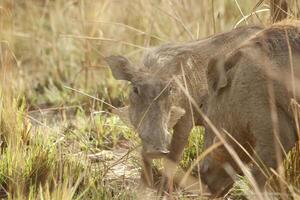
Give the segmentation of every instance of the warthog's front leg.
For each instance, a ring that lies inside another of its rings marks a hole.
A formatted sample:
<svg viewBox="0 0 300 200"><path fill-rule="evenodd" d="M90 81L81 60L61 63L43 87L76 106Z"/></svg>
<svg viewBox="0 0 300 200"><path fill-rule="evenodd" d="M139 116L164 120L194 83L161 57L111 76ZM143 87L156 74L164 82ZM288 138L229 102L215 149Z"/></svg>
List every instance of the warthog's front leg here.
<svg viewBox="0 0 300 200"><path fill-rule="evenodd" d="M164 166L164 173L162 179L160 190L160 194L165 193L163 192L172 193L173 187L173 178L176 171L176 168L181 158L184 149L188 141L188 138L193 125L190 115L184 115L186 116L182 117L174 127L174 131L171 142L169 150L171 151L165 159Z"/></svg>
<svg viewBox="0 0 300 200"><path fill-rule="evenodd" d="M152 164L152 160L148 158L147 157L147 156L142 153L142 169L141 176L142 184L146 185L148 187L153 187L154 185L153 177Z"/></svg>

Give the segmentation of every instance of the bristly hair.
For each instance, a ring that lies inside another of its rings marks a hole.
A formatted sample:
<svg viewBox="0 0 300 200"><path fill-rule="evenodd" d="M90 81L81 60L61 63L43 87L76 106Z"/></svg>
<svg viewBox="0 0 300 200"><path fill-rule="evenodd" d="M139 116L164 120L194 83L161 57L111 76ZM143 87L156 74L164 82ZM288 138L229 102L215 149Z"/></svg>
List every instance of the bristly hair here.
<svg viewBox="0 0 300 200"><path fill-rule="evenodd" d="M300 22L295 20L288 20L276 24L259 33L251 40L250 39L250 43L254 42L256 45L263 49L263 51L269 54L270 55L280 55L280 54L288 52L288 46L289 44L293 52L294 51L300 51Z"/></svg>

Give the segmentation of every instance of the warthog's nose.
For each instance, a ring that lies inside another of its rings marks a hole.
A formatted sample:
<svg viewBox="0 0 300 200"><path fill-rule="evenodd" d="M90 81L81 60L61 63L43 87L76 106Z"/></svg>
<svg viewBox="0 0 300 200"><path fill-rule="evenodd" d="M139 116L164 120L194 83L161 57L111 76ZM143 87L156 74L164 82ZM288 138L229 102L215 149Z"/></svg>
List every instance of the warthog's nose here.
<svg viewBox="0 0 300 200"><path fill-rule="evenodd" d="M148 149L144 152L147 154L168 154L169 152L170 151L166 149L156 148L154 149Z"/></svg>
<svg viewBox="0 0 300 200"><path fill-rule="evenodd" d="M154 158L158 158L162 157L166 155L170 152L168 149L160 147L144 147L143 152L144 155L148 157Z"/></svg>
<svg viewBox="0 0 300 200"><path fill-rule="evenodd" d="M168 154L170 151L166 149L162 149L157 151L160 153L163 154Z"/></svg>

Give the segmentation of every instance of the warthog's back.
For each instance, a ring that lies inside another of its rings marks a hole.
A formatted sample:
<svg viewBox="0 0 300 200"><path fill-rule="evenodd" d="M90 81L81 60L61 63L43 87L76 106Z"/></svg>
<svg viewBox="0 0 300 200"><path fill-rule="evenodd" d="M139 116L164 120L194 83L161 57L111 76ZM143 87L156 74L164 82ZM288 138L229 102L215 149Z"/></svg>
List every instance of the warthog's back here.
<svg viewBox="0 0 300 200"><path fill-rule="evenodd" d="M277 104L288 111L292 111L290 109L291 97L300 100L300 21L286 21L274 25L259 33L239 48L234 51L229 57L236 57L241 51L244 55L244 58L248 57L249 59L248 63L250 67L243 67L246 69L240 69L241 73L246 77L239 79L247 79L247 75L251 79L251 74L256 72L257 70L255 66L263 67L263 73L273 81L275 93L274 93ZM292 119L292 113L288 112L291 117ZM253 62L251 66L251 61Z"/></svg>
<svg viewBox="0 0 300 200"><path fill-rule="evenodd" d="M161 76L174 73L174 64L182 61L182 65L186 78L188 84L189 92L194 99L198 102L207 92L207 82L205 72L209 60L217 55L226 54L232 51L264 28L260 26L246 26L244 27L237 28L229 32L222 33L196 41L188 42L189 43L168 44L155 48L153 48L146 52L142 60L144 66L154 71L159 70ZM174 58L181 59L178 61L174 61Z"/></svg>
<svg viewBox="0 0 300 200"><path fill-rule="evenodd" d="M300 25L298 21L290 21L270 26L262 31L235 50L225 56L219 56L211 60L208 65L207 72L207 76L209 92L207 103L207 110L206 114L210 121L223 136L227 142L236 152L244 164L250 164L253 160L260 165L250 165L252 173L260 189L264 188L266 178L263 174L268 174L270 168L276 169L278 166L278 160L280 155L284 155L281 150L287 152L294 146L297 139L297 128L291 106L291 97L300 100ZM231 187L233 183L232 177L237 173L242 173L241 168L237 166L232 157L224 147L219 147L210 153L204 160L201 166L202 177L213 193L219 195ZM208 122L206 125L206 133L204 138L205 150L218 142L218 138ZM223 166L229 165L234 169L230 175ZM245 154L239 145L242 145L247 150L248 154ZM240 144L233 142L232 137ZM229 138L227 134L231 135Z"/></svg>

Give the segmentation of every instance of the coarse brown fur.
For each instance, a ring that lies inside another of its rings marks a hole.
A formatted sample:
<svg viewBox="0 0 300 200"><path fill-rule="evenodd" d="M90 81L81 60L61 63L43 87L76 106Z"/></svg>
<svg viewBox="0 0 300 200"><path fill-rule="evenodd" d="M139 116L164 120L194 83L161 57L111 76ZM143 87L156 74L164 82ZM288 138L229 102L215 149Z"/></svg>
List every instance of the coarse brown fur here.
<svg viewBox="0 0 300 200"><path fill-rule="evenodd" d="M281 154L280 145L283 147L285 152L289 151L294 145L297 139L297 133L292 110L290 106L292 97L300 101L300 25L299 21L288 21L273 25L258 34L240 47L225 56L220 56L211 60L208 65L207 74L209 93L207 104L207 116L211 121L224 136L226 140L235 150L245 164L250 163L251 159L242 150L223 130L225 130L235 138L241 145L247 149L259 166L254 165L252 170L254 177L261 189L263 188L266 180L264 173L267 173L269 168L277 168L278 164L276 156ZM223 145L206 157L201 165L201 177L215 195L222 195L233 183L231 172L224 170L230 166L238 173L242 173ZM206 124L205 143L205 149L212 145L217 139L209 124ZM277 132L280 143L279 145L275 137ZM275 150L279 146L279 151ZM295 83L291 83L294 79ZM220 157L224 159L217 159Z"/></svg>
<svg viewBox="0 0 300 200"><path fill-rule="evenodd" d="M119 111L120 115L137 130L142 141L143 149L143 158L144 162L143 179L149 185L153 185L151 169L151 159L166 155L168 160L175 163L179 161L184 148L187 142L189 134L194 125L202 125L202 119L198 112L191 111L189 101L175 82L173 78L176 77L185 85L184 79L186 79L187 88L192 98L198 103L202 103L203 97L207 95L207 85L205 73L206 67L208 62L212 57L230 52L246 40L256 33L262 30L262 27L254 26L247 26L206 38L201 40L178 44L167 44L147 50L139 65L131 64L127 59L121 56L111 56L106 59L116 79L126 80L131 82L132 88L129 97L130 106ZM168 128L173 128L174 132L170 144L168 137Z"/></svg>

